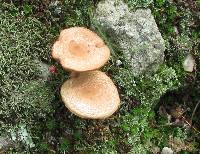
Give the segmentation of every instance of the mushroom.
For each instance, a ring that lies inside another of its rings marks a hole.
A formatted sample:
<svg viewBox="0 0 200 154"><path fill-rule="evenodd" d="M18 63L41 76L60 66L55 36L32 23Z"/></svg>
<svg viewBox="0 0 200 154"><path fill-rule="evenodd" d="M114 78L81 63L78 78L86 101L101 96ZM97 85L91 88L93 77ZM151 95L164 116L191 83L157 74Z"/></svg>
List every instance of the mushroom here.
<svg viewBox="0 0 200 154"><path fill-rule="evenodd" d="M72 27L61 31L59 39L54 43L52 50L52 57L58 61L59 61L63 68L67 70L79 72L94 70L99 68L105 64L108 60L110 55L110 51L103 41L97 34L86 28L82 27Z"/></svg>
<svg viewBox="0 0 200 154"><path fill-rule="evenodd" d="M62 66L66 70L71 71L71 75L69 80L65 81L61 88L61 97L65 105L70 111L78 116L83 118L98 119L103 119L108 117L112 115L118 108L120 104L120 100L119 95L117 89L111 79L104 73L96 70L105 64L108 60L110 55L110 51L101 38L96 34L88 29L81 27L74 27L62 30L59 38L54 44L52 50L52 57L58 61Z"/></svg>
<svg viewBox="0 0 200 154"><path fill-rule="evenodd" d="M61 97L65 105L70 111L78 116L83 118L98 119L104 119L112 115L118 108L120 104L120 100L119 95L117 89L111 79L104 73L100 71L88 71L86 72L78 73L78 75L71 77L69 80L65 81L61 88Z"/></svg>

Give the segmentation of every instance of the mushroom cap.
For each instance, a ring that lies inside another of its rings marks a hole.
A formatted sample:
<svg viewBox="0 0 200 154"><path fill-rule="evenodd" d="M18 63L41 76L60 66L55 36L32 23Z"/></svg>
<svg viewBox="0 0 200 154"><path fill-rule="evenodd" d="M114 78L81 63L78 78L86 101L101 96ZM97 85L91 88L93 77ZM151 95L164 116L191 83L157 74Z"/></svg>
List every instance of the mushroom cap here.
<svg viewBox="0 0 200 154"><path fill-rule="evenodd" d="M102 66L109 60L110 52L109 48L107 47L103 41L97 34L86 28L82 27L73 27L61 31L59 38L54 44L52 50L52 57L61 63L62 67L67 70L76 71L80 72L85 71L94 70L99 68Z"/></svg>
<svg viewBox="0 0 200 154"><path fill-rule="evenodd" d="M111 79L104 73L100 71L87 71L89 72L84 72L80 73L75 77L73 77L65 82L64 83L61 88L61 97L66 107L73 113L78 116L83 118L94 119L104 119L112 115L118 108L120 104L120 100L119 95L117 89Z"/></svg>

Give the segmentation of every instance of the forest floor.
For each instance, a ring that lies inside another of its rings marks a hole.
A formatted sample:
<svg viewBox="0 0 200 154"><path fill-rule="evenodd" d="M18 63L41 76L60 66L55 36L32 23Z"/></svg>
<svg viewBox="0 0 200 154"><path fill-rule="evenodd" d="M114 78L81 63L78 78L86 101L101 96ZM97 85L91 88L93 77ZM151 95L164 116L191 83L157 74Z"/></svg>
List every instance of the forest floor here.
<svg viewBox="0 0 200 154"><path fill-rule="evenodd" d="M16 0L0 0L0 85L0 153L6 151L12 153L100 153L104 154L115 153L160 153L164 147L171 148L174 152L187 153L200 153L200 96L200 0L184 0L180 1L172 0L168 1L164 0L150 0L142 1L124 0L133 11L138 8L150 8L160 31L165 41L166 48L165 53L165 62L154 74L142 75L136 77L131 74L129 63L117 49L114 51L119 52L120 57L112 56L107 65L101 69L108 74L113 80L118 89L121 100L121 105L119 110L112 116L105 120L88 120L82 119L74 115L67 110L60 98L59 90L61 85L68 77L68 73L64 71L60 65L51 58L51 48L62 29L74 26L83 26L88 28L95 27L92 22L92 13L96 6L99 0L28 0L24 1ZM182 64L187 55L191 55L195 60L195 66L192 72L185 72ZM123 65L117 66L115 62L118 60L124 61ZM96 27L96 32L100 34L98 27ZM102 34L105 38L107 34Z"/></svg>

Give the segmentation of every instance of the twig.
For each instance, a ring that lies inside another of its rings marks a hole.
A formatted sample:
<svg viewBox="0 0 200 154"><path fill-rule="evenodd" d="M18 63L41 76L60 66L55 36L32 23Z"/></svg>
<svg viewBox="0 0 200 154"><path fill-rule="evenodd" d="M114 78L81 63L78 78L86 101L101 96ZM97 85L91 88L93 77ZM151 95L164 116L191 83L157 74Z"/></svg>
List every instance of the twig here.
<svg viewBox="0 0 200 154"><path fill-rule="evenodd" d="M192 121L195 113L197 109L199 104L200 104L200 100L196 105L193 111L191 118L191 124L192 126Z"/></svg>
<svg viewBox="0 0 200 154"><path fill-rule="evenodd" d="M184 116L181 117L185 120L183 121L186 122L189 126L191 128L198 133L195 135L199 135L200 133L200 131L195 128L195 127L191 125L192 124L188 122Z"/></svg>

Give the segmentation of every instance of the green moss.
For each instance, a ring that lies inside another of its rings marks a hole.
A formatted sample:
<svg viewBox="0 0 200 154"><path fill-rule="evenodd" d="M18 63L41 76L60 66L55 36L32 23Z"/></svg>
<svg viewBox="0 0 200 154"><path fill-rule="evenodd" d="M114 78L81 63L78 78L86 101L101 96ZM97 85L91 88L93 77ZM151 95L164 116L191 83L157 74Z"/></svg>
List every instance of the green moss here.
<svg viewBox="0 0 200 154"><path fill-rule="evenodd" d="M39 147L40 151L48 151L49 147L50 146L46 143L41 143Z"/></svg>
<svg viewBox="0 0 200 154"><path fill-rule="evenodd" d="M196 2L199 8L200 8L200 0L196 0Z"/></svg>
<svg viewBox="0 0 200 154"><path fill-rule="evenodd" d="M133 10L137 8L146 8L150 6L153 2L153 0L125 0L125 1L129 6L129 8Z"/></svg>
<svg viewBox="0 0 200 154"><path fill-rule="evenodd" d="M131 76L131 72L126 70L121 71L116 75L114 77L119 86L121 90L122 98L124 109L130 108L128 109L132 112L128 112L124 113L125 115L121 117L121 121L120 126L124 132L123 136L119 138L125 142L128 141L128 145L134 148L130 151L135 151L139 150L146 151L150 151L151 143L153 139L159 140L159 136L156 129L150 129L150 122L152 118L151 114L153 114L152 110L159 101L160 97L164 94L169 90L176 89L180 86L175 70L174 70L163 65L156 74L149 76L145 76L135 77ZM140 106L135 108L135 105L133 100L140 101Z"/></svg>
<svg viewBox="0 0 200 154"><path fill-rule="evenodd" d="M179 83L178 79L177 78L175 70L166 66L162 66L158 72L152 75L143 76L135 77L131 74L131 70L123 69L124 68L119 68L119 72L114 77L119 86L125 93L124 95L127 97L133 97L138 100L140 100L142 104L146 105L150 105L150 106L157 100L169 89L173 89L178 87Z"/></svg>
<svg viewBox="0 0 200 154"><path fill-rule="evenodd" d="M34 18L25 18L18 13L15 12L15 14L9 12L6 4L2 5L1 9L0 20L0 37L1 41L0 44L1 48L0 55L0 76L1 80L0 85L0 91L1 95L0 100L0 116L1 120L0 129L0 135L4 134L8 134L10 132L16 132L14 128L20 128L19 123L25 123L28 131L34 128L37 129L35 126L40 120L44 120L54 112L51 103L54 98L53 87L45 78L43 78L40 64L42 59L43 60L49 61L49 46L48 42L53 38L46 31L46 29L39 21ZM8 7L12 10L16 10L18 9L11 5Z"/></svg>
<svg viewBox="0 0 200 154"><path fill-rule="evenodd" d="M60 148L59 146L60 151L64 152L62 151L68 151L70 146L70 143L68 139L62 139L64 138L60 139Z"/></svg>

